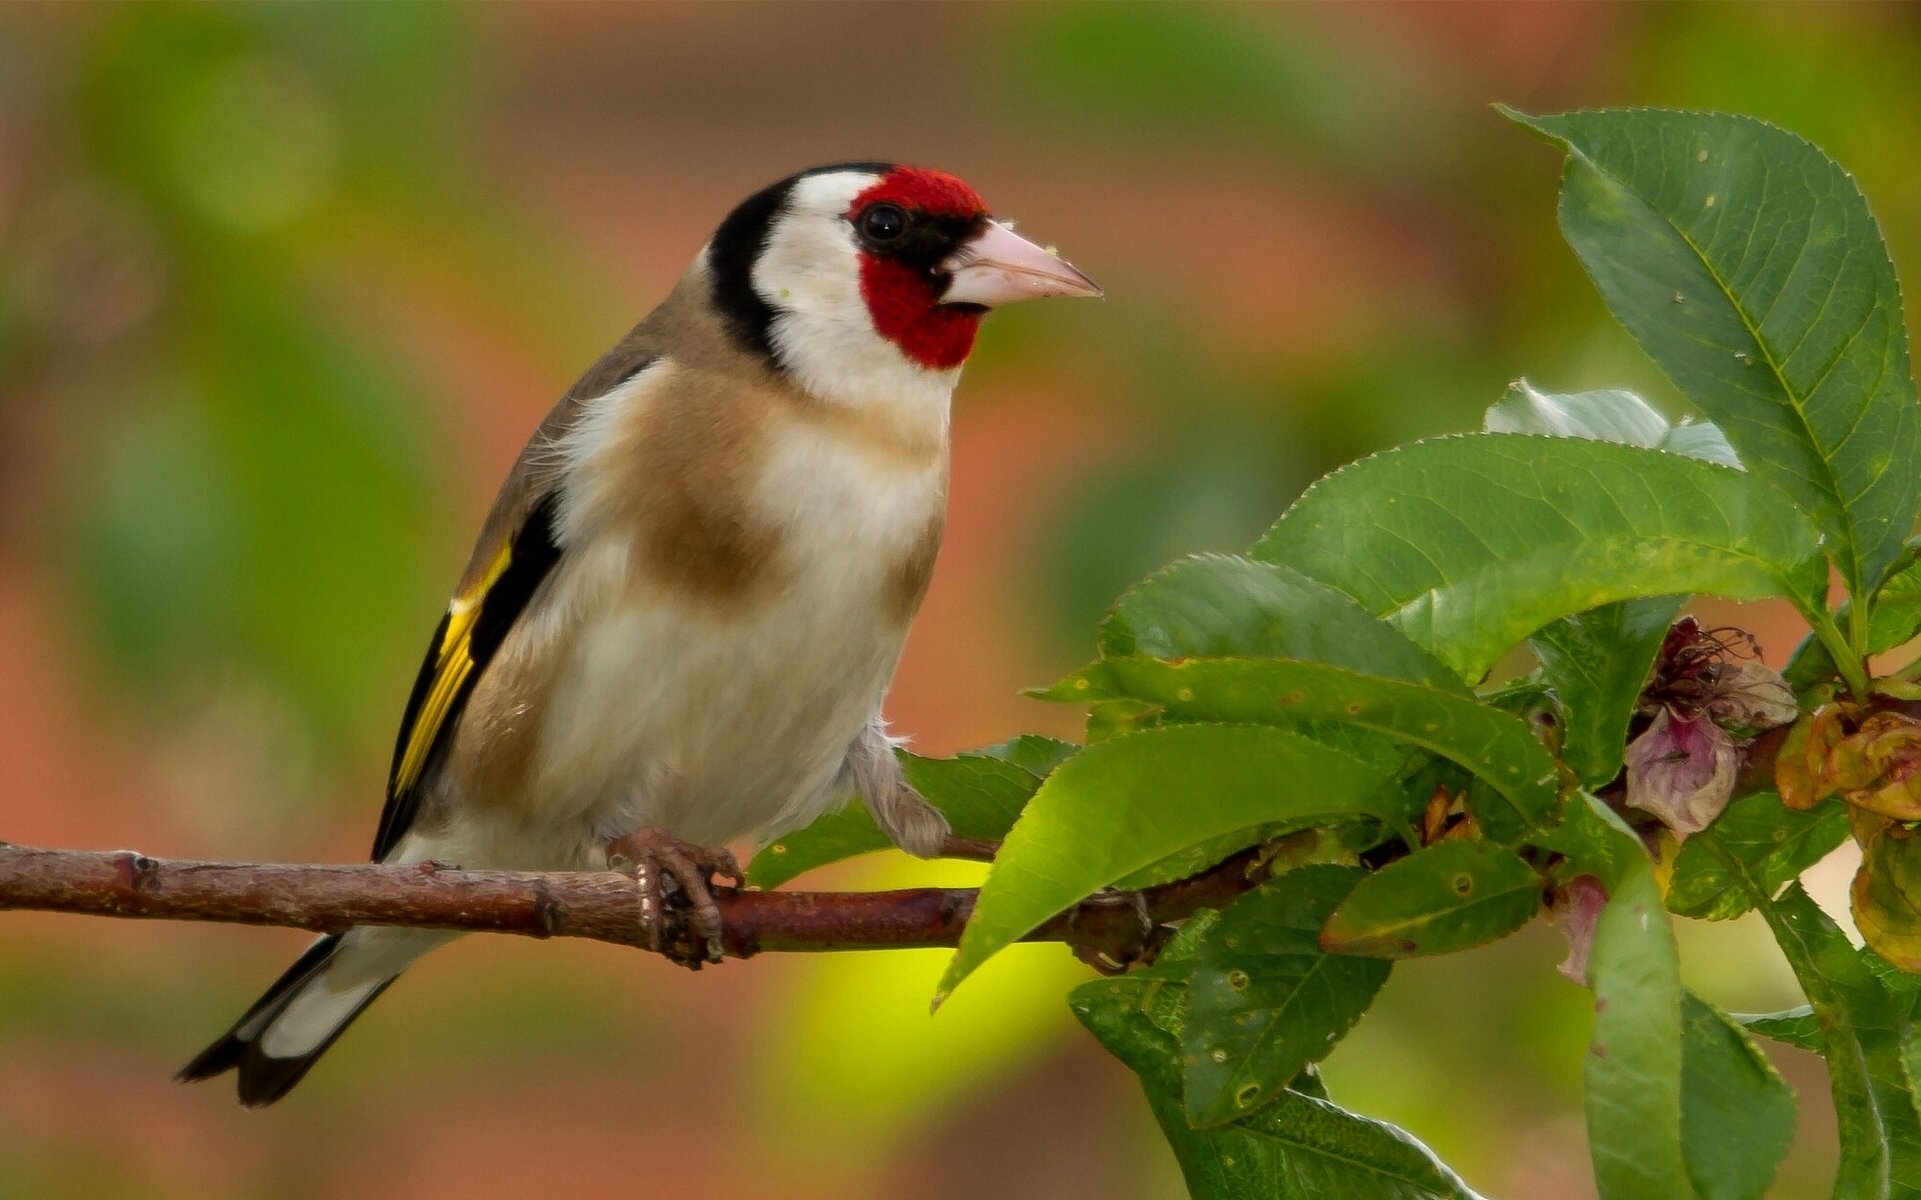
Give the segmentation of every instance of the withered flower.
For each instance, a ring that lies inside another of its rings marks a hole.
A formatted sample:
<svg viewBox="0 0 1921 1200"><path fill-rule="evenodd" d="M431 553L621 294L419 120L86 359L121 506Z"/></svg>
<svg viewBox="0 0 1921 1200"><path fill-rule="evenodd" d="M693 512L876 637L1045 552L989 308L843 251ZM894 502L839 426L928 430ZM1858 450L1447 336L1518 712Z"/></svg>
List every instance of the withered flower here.
<svg viewBox="0 0 1921 1200"><path fill-rule="evenodd" d="M1591 875L1581 875L1554 892L1550 902L1550 913L1558 920L1569 943L1568 955L1556 968L1563 976L1582 986L1587 986L1587 965L1599 919L1609 898L1605 887L1599 879Z"/></svg>
<svg viewBox="0 0 1921 1200"><path fill-rule="evenodd" d="M1705 828L1725 807L1733 792L1739 761L1738 740L1795 720L1800 713L1792 692L1778 673L1761 662L1753 636L1736 629L1702 630L1692 618L1683 618L1669 631L1641 699L1653 720L1626 748L1627 804L1655 815L1681 838Z"/></svg>

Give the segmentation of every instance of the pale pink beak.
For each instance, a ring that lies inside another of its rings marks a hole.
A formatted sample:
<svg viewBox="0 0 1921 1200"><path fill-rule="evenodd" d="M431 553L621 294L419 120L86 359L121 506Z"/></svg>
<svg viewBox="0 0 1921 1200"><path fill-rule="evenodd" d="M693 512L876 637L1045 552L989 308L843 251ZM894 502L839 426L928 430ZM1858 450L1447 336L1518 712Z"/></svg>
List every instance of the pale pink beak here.
<svg viewBox="0 0 1921 1200"><path fill-rule="evenodd" d="M1018 236L1009 226L989 219L984 229L941 264L952 280L941 299L943 303L973 304L991 308L1016 301L1057 296L1102 296L1102 291L1093 281L1054 252Z"/></svg>

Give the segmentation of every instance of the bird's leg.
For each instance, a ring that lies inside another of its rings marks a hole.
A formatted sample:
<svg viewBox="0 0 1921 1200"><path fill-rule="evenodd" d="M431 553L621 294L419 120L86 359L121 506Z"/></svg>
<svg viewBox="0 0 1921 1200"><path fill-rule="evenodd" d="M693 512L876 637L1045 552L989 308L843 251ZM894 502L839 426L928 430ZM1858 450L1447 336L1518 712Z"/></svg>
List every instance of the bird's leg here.
<svg viewBox="0 0 1921 1200"><path fill-rule="evenodd" d="M734 855L725 848L713 849L692 845L657 827L645 827L608 843L609 866L634 871L639 889L642 920L652 948L696 970L702 963L691 947L678 954L667 938L669 885L677 890L688 910L688 922L704 947L705 961L721 962L724 955L721 917L711 889L715 876L728 878L738 887L746 878Z"/></svg>

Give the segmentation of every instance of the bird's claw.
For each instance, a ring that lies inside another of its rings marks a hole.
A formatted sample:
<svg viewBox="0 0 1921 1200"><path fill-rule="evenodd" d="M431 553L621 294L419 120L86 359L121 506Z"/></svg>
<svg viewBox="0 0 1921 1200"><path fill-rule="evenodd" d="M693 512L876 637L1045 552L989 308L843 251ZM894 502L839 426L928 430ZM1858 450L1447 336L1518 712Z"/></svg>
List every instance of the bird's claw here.
<svg viewBox="0 0 1921 1200"><path fill-rule="evenodd" d="M712 890L715 877L730 879L736 887L745 883L745 876L735 856L725 848L704 848L681 840L657 827L648 827L614 840L607 849L610 868L632 871L638 884L641 920L651 948L694 970L706 962L720 962L725 955L721 915ZM669 908L683 908L693 937L676 936L674 915Z"/></svg>

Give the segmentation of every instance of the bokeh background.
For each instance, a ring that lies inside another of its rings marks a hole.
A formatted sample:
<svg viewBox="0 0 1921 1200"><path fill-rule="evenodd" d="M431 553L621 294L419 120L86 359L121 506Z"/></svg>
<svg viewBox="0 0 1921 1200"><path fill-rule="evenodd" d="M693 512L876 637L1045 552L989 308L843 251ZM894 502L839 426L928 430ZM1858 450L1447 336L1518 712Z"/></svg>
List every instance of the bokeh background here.
<svg viewBox="0 0 1921 1200"><path fill-rule="evenodd" d="M1857 172L1912 283L1921 265L1921 10L1893 6L1377 5L177 5L0 5L0 837L25 843L247 860L358 860L365 852L404 690L498 478L554 395L662 295L733 201L812 161L886 156L952 169L1107 285L1109 300L997 314L958 398L952 530L890 708L930 754L1033 730L1072 734L1077 714L1018 697L1083 659L1103 604L1135 577L1186 551L1242 548L1319 472L1396 440L1468 428L1517 374L1550 389L1629 384L1670 405L1673 393L1609 320L1553 228L1556 157L1487 107L1651 103L1747 110L1805 133ZM223 1084L181 1088L168 1075L254 996L305 939L293 932L0 915L0 1198L445 1196L1170 1197L1180 1184L1129 1075L1072 1025L1061 994L1082 972L1058 946L1014 951L928 1019L940 953L764 959L692 975L615 948L472 938L416 968L285 1104L245 1114ZM1407 1125L1493 1197L1569 1200L1589 1195L1579 1094L1588 1000L1553 973L1559 939L1543 926L1479 953L1398 967L1380 1005L1326 1066L1336 1099ZM1744 923L1682 930L1690 982L1733 1009L1770 1009L1795 999L1763 932ZM1803 1094L1804 1126L1777 1194L1824 1195L1832 1125L1818 1062L1790 1052L1779 1060ZM968 877L878 856L821 879L840 887ZM1748 611L1778 661L1799 634L1778 612Z"/></svg>

